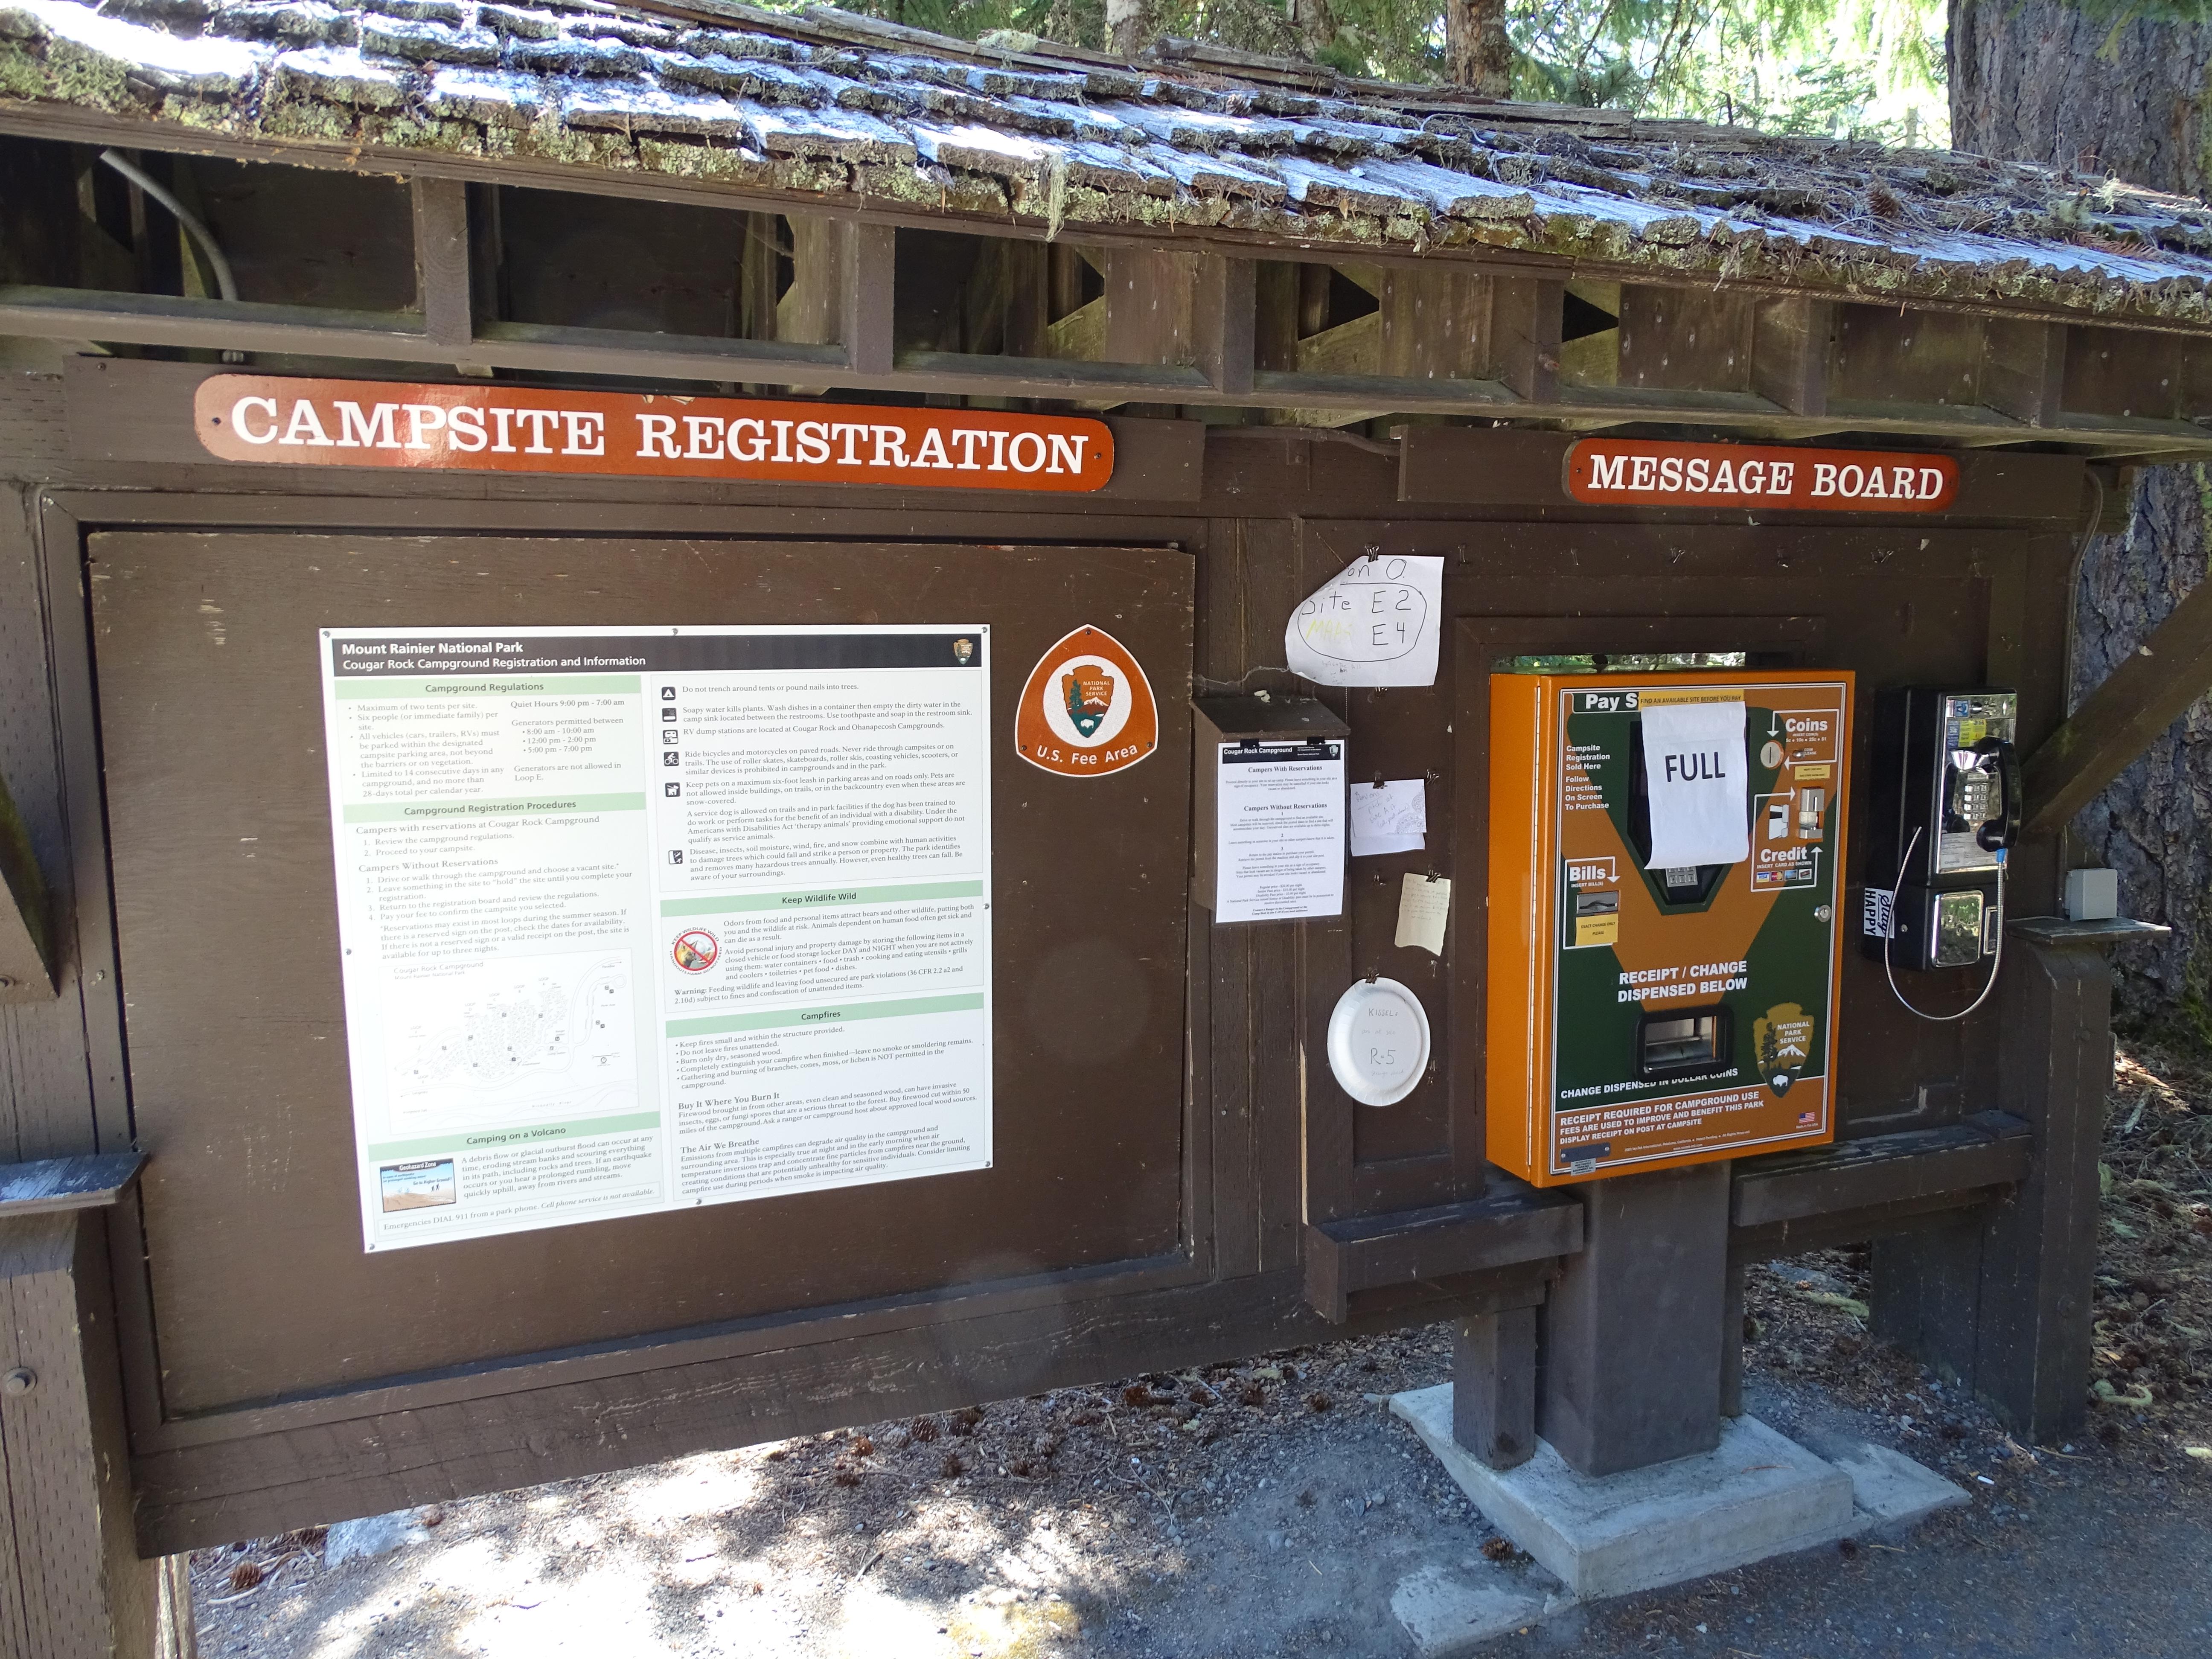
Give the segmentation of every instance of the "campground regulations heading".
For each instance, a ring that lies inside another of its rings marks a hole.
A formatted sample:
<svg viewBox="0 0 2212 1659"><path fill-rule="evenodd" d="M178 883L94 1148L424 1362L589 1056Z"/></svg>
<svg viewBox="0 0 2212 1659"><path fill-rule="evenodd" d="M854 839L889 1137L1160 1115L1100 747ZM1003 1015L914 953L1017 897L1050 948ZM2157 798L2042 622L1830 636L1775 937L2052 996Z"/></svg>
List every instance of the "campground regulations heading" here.
<svg viewBox="0 0 2212 1659"><path fill-rule="evenodd" d="M195 392L194 426L202 446L216 459L244 463L505 472L661 477L1084 494L1104 487L1112 475L1115 449L1110 428L1098 420L971 410L609 393L489 384L415 384L225 374L205 380Z"/></svg>
<svg viewBox="0 0 2212 1659"><path fill-rule="evenodd" d="M1905 514L1939 512L1950 507L1957 494L1958 462L1948 454L1797 448L1786 447L1589 438L1576 443L1567 454L1565 483L1571 498L1583 503L1656 507L1742 507L1783 510Z"/></svg>

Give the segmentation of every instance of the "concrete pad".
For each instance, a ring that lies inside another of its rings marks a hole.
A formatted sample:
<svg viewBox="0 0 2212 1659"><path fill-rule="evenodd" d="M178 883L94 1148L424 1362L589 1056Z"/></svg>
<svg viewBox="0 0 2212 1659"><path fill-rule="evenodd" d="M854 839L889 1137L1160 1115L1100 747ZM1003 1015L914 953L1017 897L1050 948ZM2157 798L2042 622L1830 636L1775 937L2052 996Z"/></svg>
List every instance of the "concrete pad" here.
<svg viewBox="0 0 2212 1659"><path fill-rule="evenodd" d="M1971 1498L1966 1491L1893 1449L1869 1443L1829 1448L1827 1459L1851 1480L1856 1504L1873 1525L1886 1532L1902 1532L1942 1510L1967 1504Z"/></svg>
<svg viewBox="0 0 2212 1659"><path fill-rule="evenodd" d="M1867 1523L1855 1513L1851 1477L1749 1416L1725 1421L1715 1451L1601 1478L1583 1477L1540 1440L1534 1457L1511 1471L1493 1471L1455 1444L1451 1434L1451 1387L1446 1384L1392 1396L1391 1411L1410 1425L1492 1523L1553 1574L1578 1599L1616 1595L1692 1579L1849 1536Z"/></svg>
<svg viewBox="0 0 2212 1659"><path fill-rule="evenodd" d="M1419 1659L1456 1659L1494 1638L1538 1623L1547 1611L1547 1595L1518 1582L1501 1568L1455 1570L1431 1565L1407 1576L1398 1583L1391 1596L1391 1609L1412 1638Z"/></svg>

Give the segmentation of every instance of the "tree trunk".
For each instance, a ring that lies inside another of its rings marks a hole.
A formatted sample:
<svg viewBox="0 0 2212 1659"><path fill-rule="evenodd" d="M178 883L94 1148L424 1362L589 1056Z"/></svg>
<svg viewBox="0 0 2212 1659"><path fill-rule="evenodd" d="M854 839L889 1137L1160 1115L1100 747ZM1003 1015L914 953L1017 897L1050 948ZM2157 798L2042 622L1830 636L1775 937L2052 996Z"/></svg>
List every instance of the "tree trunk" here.
<svg viewBox="0 0 2212 1659"><path fill-rule="evenodd" d="M2152 188L2202 196L2207 179L2203 94L2212 64L2212 25L2133 21L2115 30L2112 14L2086 13L2049 0L1951 0L1948 51L1954 141L1958 149L2076 172L2091 185L2109 175ZM2118 870L2126 913L2172 926L2171 939L2118 952L2121 1000L2132 1021L2163 1025L2183 1022L2212 1040L2212 698L2200 700L2072 826L2085 861ZM2072 699L2078 705L2207 573L2206 477L2200 467L2161 467L2141 473L2125 534L2093 538L2079 578Z"/></svg>
<svg viewBox="0 0 2212 1659"><path fill-rule="evenodd" d="M1954 143L1960 149L2082 173L2096 182L2108 174L2153 188L2201 195L2205 179L2200 101L2212 55L2212 27L2136 21L2114 31L2112 12L2087 13L2047 0L1952 0L1948 50Z"/></svg>
<svg viewBox="0 0 2212 1659"><path fill-rule="evenodd" d="M1506 28L1504 0L1446 0L1446 54L1451 82L1485 96L1501 100L1510 97L1512 49Z"/></svg>
<svg viewBox="0 0 2212 1659"><path fill-rule="evenodd" d="M1302 50L1306 57L1317 61L1335 40L1337 26L1330 0L1289 0L1288 13L1291 24L1297 32Z"/></svg>
<svg viewBox="0 0 2212 1659"><path fill-rule="evenodd" d="M1150 8L1146 0L1106 0L1107 50L1121 58L1134 59L1151 44Z"/></svg>

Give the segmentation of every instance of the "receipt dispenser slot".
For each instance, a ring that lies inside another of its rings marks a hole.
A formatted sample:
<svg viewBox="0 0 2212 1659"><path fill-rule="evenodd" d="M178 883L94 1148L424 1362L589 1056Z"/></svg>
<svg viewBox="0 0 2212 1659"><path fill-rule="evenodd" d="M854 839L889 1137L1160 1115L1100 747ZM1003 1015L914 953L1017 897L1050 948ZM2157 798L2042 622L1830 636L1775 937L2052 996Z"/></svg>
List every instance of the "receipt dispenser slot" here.
<svg viewBox="0 0 2212 1659"><path fill-rule="evenodd" d="M1644 1014L1638 1025L1638 1075L1646 1079L1665 1078L1686 1072L1702 1071L1720 1063L1729 1047L1729 1014L1725 1006L1686 1015Z"/></svg>
<svg viewBox="0 0 2212 1659"><path fill-rule="evenodd" d="M1832 1139L1837 887L1844 835L1852 678L1841 672L1729 671L1715 674L1497 675L1492 679L1490 896L1485 1121L1490 1161L1542 1186L1827 1142Z"/></svg>

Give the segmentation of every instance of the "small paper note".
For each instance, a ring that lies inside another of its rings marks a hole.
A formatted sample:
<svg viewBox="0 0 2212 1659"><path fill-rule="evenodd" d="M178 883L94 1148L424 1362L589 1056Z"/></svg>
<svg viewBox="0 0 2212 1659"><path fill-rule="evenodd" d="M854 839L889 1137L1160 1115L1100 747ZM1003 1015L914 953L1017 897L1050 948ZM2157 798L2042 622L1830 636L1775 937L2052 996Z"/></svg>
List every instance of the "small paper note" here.
<svg viewBox="0 0 2212 1659"><path fill-rule="evenodd" d="M1443 559L1439 556L1377 556L1358 560L1296 608L1285 628L1285 648L1288 668L1306 678L1326 684L1369 686L1428 686L1437 679Z"/></svg>
<svg viewBox="0 0 2212 1659"><path fill-rule="evenodd" d="M1350 793L1349 851L1355 857L1423 850L1425 844L1425 779L1352 784Z"/></svg>
<svg viewBox="0 0 2212 1659"><path fill-rule="evenodd" d="M1651 849L1646 869L1674 869L1741 862L1749 857L1745 705L1740 696L1721 700L1655 702L1662 693L1649 693L1643 702L1642 724L1650 815Z"/></svg>
<svg viewBox="0 0 2212 1659"><path fill-rule="evenodd" d="M1446 878L1408 872L1404 876L1395 941L1398 947L1419 947L1441 957L1450 900L1451 881Z"/></svg>

